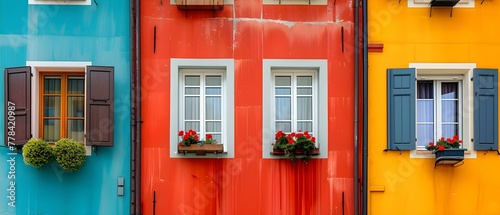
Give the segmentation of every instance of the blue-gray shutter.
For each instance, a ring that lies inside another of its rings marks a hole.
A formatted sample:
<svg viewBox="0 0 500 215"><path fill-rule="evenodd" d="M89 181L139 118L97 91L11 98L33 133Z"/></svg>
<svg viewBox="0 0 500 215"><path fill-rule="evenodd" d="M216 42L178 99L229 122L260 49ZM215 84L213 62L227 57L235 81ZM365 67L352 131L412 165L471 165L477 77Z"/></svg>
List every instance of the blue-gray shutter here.
<svg viewBox="0 0 500 215"><path fill-rule="evenodd" d="M86 144L93 146L113 146L114 126L114 67L94 66L88 66L86 76L87 85L86 94L87 99L86 108Z"/></svg>
<svg viewBox="0 0 500 215"><path fill-rule="evenodd" d="M473 70L474 100L474 133L473 137L474 147L475 150L498 150L498 69L478 69Z"/></svg>
<svg viewBox="0 0 500 215"><path fill-rule="evenodd" d="M4 83L5 87L4 107L5 112L4 119L4 126L5 146L23 145L32 137L31 130L31 67L27 66L28 67L6 68L5 71L5 76ZM9 114L9 106L11 110Z"/></svg>
<svg viewBox="0 0 500 215"><path fill-rule="evenodd" d="M416 146L415 129L416 124L415 119L415 68L406 68L404 69L388 69L388 75L387 79L388 89L388 111L387 115L388 119L388 149L393 150L414 150Z"/></svg>

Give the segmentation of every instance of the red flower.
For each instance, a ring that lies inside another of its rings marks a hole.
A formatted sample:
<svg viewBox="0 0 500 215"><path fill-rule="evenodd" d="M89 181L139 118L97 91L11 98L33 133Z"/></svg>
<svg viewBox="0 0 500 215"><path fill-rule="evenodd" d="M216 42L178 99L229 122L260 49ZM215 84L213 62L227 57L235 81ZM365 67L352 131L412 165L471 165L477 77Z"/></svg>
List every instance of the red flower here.
<svg viewBox="0 0 500 215"><path fill-rule="evenodd" d="M433 142L429 142L428 146L429 145L430 146L434 146L434 143Z"/></svg>
<svg viewBox="0 0 500 215"><path fill-rule="evenodd" d="M198 141L198 135L195 135L194 138L194 140Z"/></svg>
<svg viewBox="0 0 500 215"><path fill-rule="evenodd" d="M439 145L438 150L440 151L444 151L444 149L445 149L443 145Z"/></svg>
<svg viewBox="0 0 500 215"><path fill-rule="evenodd" d="M188 131L189 136L190 135L194 135L197 133L191 129Z"/></svg>
<svg viewBox="0 0 500 215"><path fill-rule="evenodd" d="M212 135L210 134L206 134L206 139L212 139Z"/></svg>
<svg viewBox="0 0 500 215"><path fill-rule="evenodd" d="M443 137L441 137L440 140L443 141L446 139Z"/></svg>
<svg viewBox="0 0 500 215"><path fill-rule="evenodd" d="M292 137L295 137L296 135L295 131L294 133L293 131L291 134Z"/></svg>
<svg viewBox="0 0 500 215"><path fill-rule="evenodd" d="M289 139L288 142L288 144L293 144L295 141L293 139Z"/></svg>
<svg viewBox="0 0 500 215"><path fill-rule="evenodd" d="M178 136L183 136L184 135L184 131L182 130L180 130L178 134Z"/></svg>
<svg viewBox="0 0 500 215"><path fill-rule="evenodd" d="M462 143L462 140L457 141L460 143Z"/></svg>
<svg viewBox="0 0 500 215"><path fill-rule="evenodd" d="M307 134L305 135L306 139L310 139L311 138L309 134Z"/></svg>
<svg viewBox="0 0 500 215"><path fill-rule="evenodd" d="M304 133L304 135L308 136L309 134L310 133L306 130Z"/></svg>
<svg viewBox="0 0 500 215"><path fill-rule="evenodd" d="M310 141L314 143L315 143L315 137L312 137Z"/></svg>
<svg viewBox="0 0 500 215"><path fill-rule="evenodd" d="M298 138L303 136L305 135L301 133L297 133L299 134L296 134L297 139Z"/></svg>
<svg viewBox="0 0 500 215"><path fill-rule="evenodd" d="M189 134L185 134L183 138L183 140L187 140L190 136Z"/></svg>
<svg viewBox="0 0 500 215"><path fill-rule="evenodd" d="M280 130L276 133L275 138L278 139L281 137L286 135Z"/></svg>

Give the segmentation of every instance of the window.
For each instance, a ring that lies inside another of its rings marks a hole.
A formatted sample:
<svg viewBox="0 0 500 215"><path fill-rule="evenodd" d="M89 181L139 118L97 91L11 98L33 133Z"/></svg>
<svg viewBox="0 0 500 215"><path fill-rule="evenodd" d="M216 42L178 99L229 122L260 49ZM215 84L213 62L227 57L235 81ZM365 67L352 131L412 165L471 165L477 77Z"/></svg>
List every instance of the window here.
<svg viewBox="0 0 500 215"><path fill-rule="evenodd" d="M275 4L292 5L327 5L327 0L263 0L263 4Z"/></svg>
<svg viewBox="0 0 500 215"><path fill-rule="evenodd" d="M234 67L234 59L171 59L170 84L170 154L171 158L208 158L212 157L227 158L234 158ZM177 147L180 140L177 135L179 130L188 130L195 129L203 140L206 134L212 134L212 137L216 139L218 143L222 143L224 148L224 153L214 154L208 153L204 156L198 156L195 154L186 153L188 154L178 153Z"/></svg>
<svg viewBox="0 0 500 215"><path fill-rule="evenodd" d="M59 62L29 61L26 67L6 68L5 83L5 104L13 105L15 129L14 144L19 145L25 144L31 137L42 138L50 142L54 142L62 138L72 138L83 143L88 146L113 146L113 101L114 67L90 66L90 62Z"/></svg>
<svg viewBox="0 0 500 215"><path fill-rule="evenodd" d="M28 3L29 4L38 4L55 5L91 5L91 0L29 0Z"/></svg>
<svg viewBox="0 0 500 215"><path fill-rule="evenodd" d="M320 155L313 158L327 158L328 144L328 139L327 134L328 130L327 115L328 85L327 60L290 60L268 59L264 60L263 79L263 158L279 158L279 156L271 155L272 145L275 133L280 130L286 133L299 130L304 131L309 131L312 135L316 137L316 144L320 151Z"/></svg>

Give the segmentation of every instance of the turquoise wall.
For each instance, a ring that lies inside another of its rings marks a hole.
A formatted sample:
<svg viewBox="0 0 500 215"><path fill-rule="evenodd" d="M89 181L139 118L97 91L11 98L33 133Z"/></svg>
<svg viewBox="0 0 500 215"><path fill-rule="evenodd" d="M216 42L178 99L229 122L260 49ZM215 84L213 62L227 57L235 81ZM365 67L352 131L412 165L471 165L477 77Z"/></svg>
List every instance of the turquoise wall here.
<svg viewBox="0 0 500 215"><path fill-rule="evenodd" d="M18 214L22 215L35 214L61 215L130 214L129 202L130 182L130 67L130 6L127 0L97 0L98 6L92 0L92 5L28 5L28 0L20 1L2 1L0 3L0 70L10 67L25 66L27 61L91 61L92 65L115 66L115 108L114 147L99 148L97 152L88 157L86 162L79 172L64 172L55 162L45 166L41 170L25 165L21 154L15 155L15 208L8 205L11 200L7 199L10 180L8 179L10 152L6 147L0 147L0 214ZM117 177L125 178L125 196L117 196ZM1 145L4 146L4 124L0 123L0 131ZM4 91L0 95L0 113L4 111ZM3 89L4 74L0 78L0 89ZM4 120L3 114L0 114L0 121Z"/></svg>

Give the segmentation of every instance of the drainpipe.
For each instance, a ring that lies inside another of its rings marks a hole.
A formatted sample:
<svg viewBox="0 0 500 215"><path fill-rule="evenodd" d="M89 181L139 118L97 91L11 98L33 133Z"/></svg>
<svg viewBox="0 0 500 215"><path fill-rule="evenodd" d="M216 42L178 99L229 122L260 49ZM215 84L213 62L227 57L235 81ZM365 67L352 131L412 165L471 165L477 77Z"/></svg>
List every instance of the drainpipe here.
<svg viewBox="0 0 500 215"><path fill-rule="evenodd" d="M363 0L362 9L363 47L363 144L362 167L362 214L367 215L367 211L368 201L367 203L368 188L367 184L368 178L368 39L367 16L367 8L368 4L367 0Z"/></svg>
<svg viewBox="0 0 500 215"><path fill-rule="evenodd" d="M354 215L358 215L358 211L359 207L358 202L359 197L358 196L359 193L358 188L358 128L358 98L359 100L358 93L358 86L359 54L359 16L359 0L355 0L354 13L354 150L353 154L354 162L353 166L354 174L353 178L354 194Z"/></svg>

